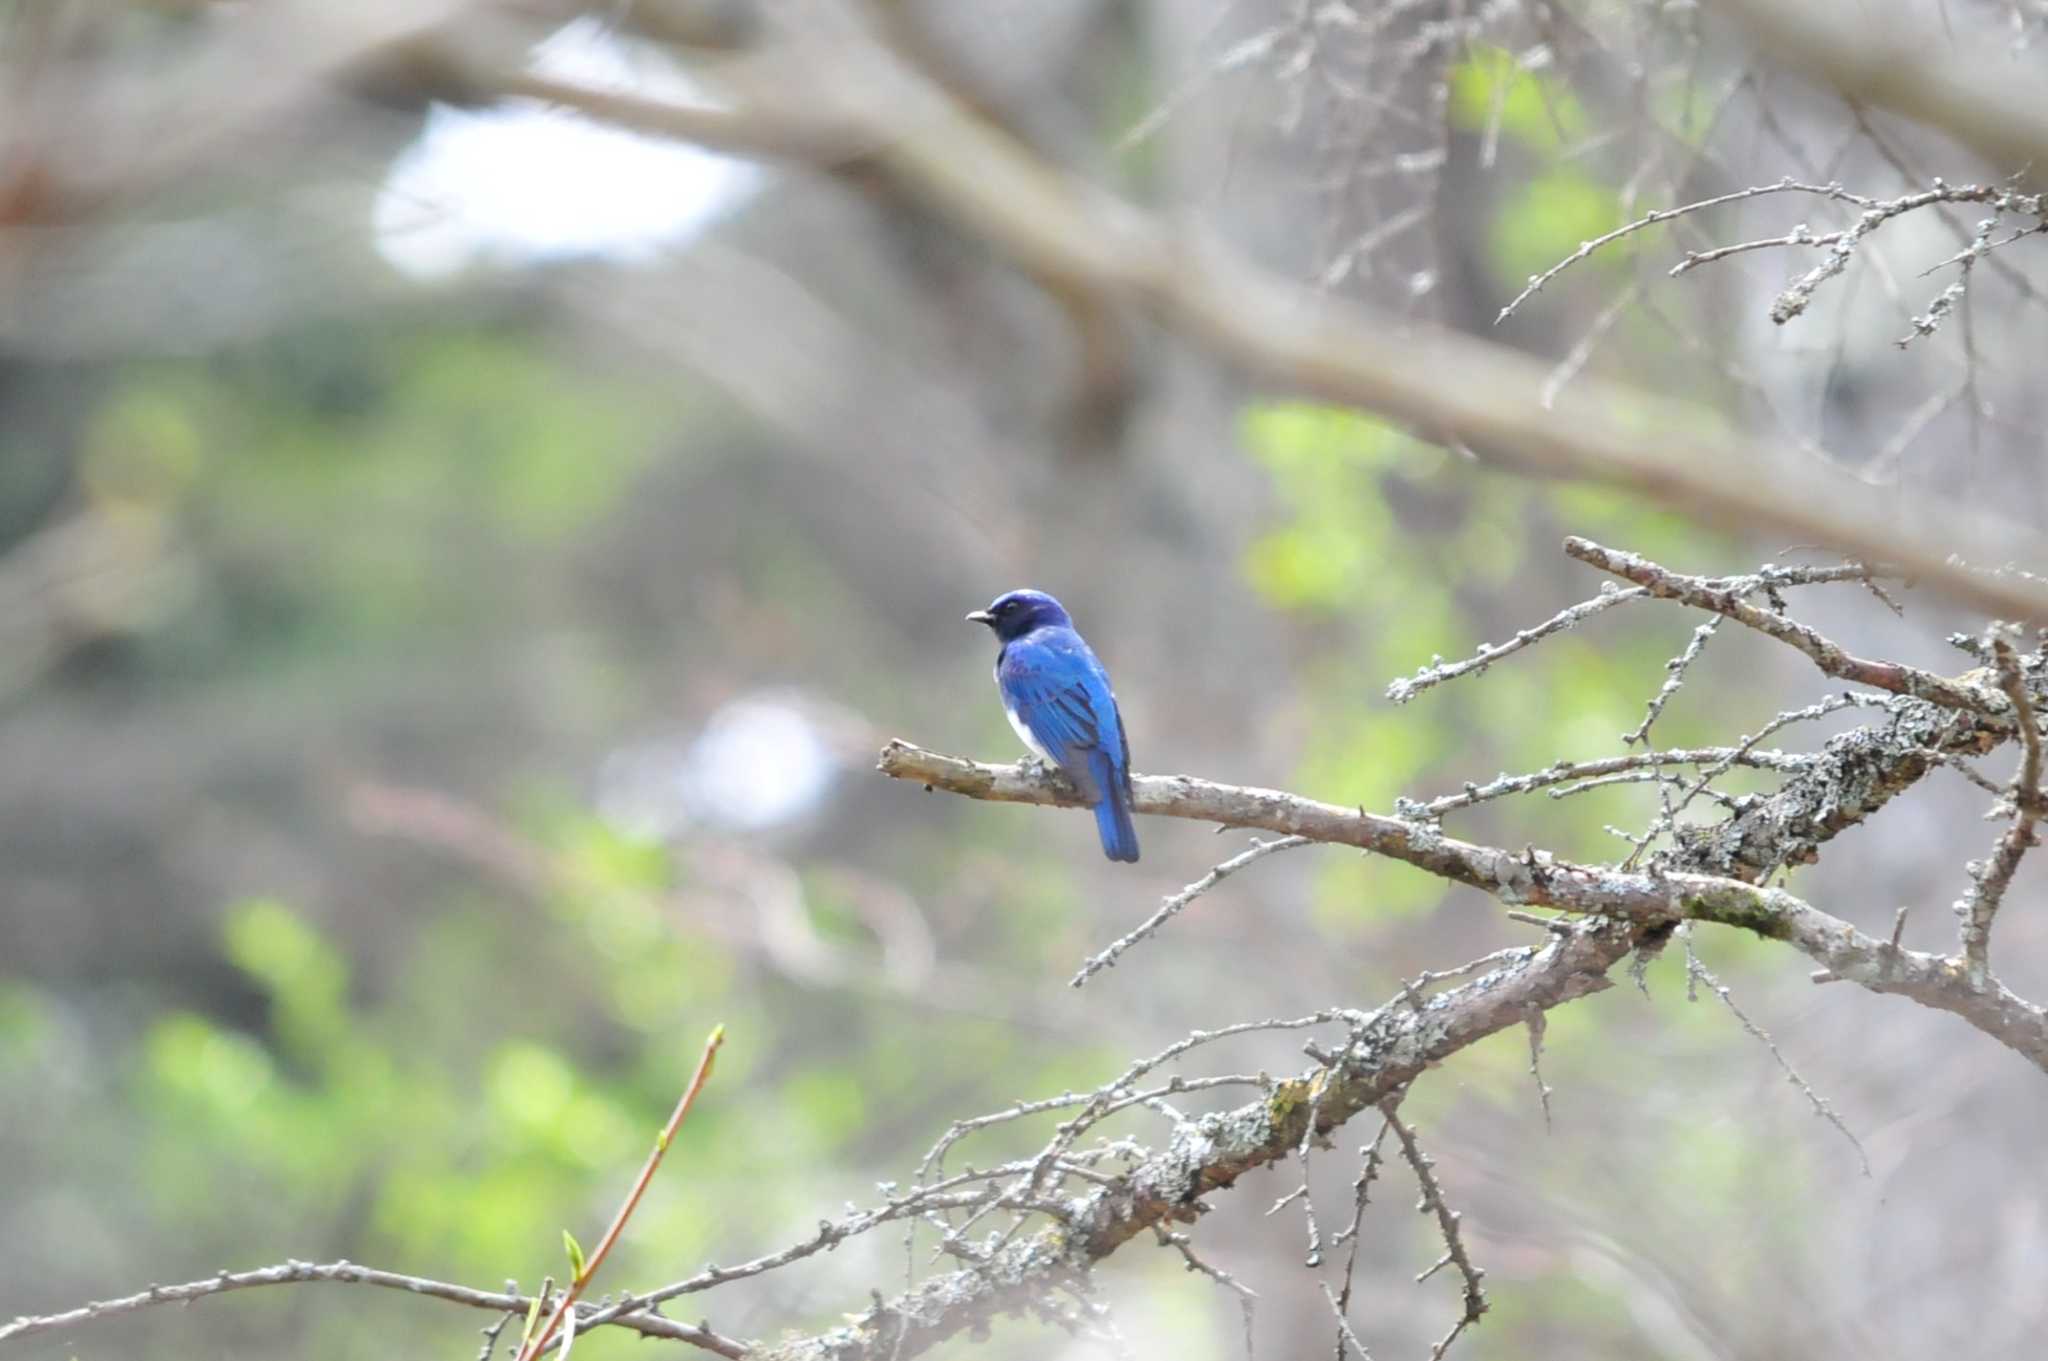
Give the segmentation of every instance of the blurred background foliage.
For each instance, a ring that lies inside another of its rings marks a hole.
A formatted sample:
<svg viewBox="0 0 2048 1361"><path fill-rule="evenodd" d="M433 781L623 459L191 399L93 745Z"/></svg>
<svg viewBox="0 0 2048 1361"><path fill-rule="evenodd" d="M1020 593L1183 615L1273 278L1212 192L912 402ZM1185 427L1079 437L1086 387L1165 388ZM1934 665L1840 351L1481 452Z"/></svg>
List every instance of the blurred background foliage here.
<svg viewBox="0 0 2048 1361"><path fill-rule="evenodd" d="M372 262L363 305L296 313L226 344L127 344L80 357L15 343L0 372L0 1088L0 1316L286 1258L354 1260L484 1286L562 1275L561 1229L593 1242L716 1021L729 1027L718 1073L600 1286L642 1288L782 1246L913 1166L952 1119L1100 1081L1194 1026L1383 1000L1406 978L1528 937L1470 896L1406 868L1324 849L1260 866L1078 995L1063 987L1076 962L1229 851L1204 829L1148 821L1137 871L1099 864L1084 818L921 795L866 772L882 736L999 759L1014 752L963 611L1026 581L1064 596L1116 674L1141 768L1268 784L1379 810L1506 772L1616 752L1696 622L1672 610L1621 611L1398 707L1386 682L1527 626L1599 587L1556 553L1577 532L1697 570L1736 571L1777 553L1586 488L1515 481L1367 415L1247 391L1185 359L1160 358L1127 438L1077 450L1056 418L1065 341L1028 289L897 204L778 176L709 232L640 257L487 264L426 284ZM1802 1341L1799 1298L1849 1312L1944 1260L1996 1292L2006 1258L1916 1227L1976 1172L1932 1169L1916 1125L1995 1110L2019 1157L2042 1104L1988 1045L1868 997L1816 997L1783 958L1723 935L1700 942L1873 1146L1877 1187L1713 999L1691 1005L1677 963L1551 1017L1544 1073L1559 1108L1547 1132L1522 1035L1496 1037L1418 1087L1411 1101L1489 1271L1495 1310L1466 1345L1477 1358L1804 1355L1859 1332L1819 1306ZM1487 317L1531 275L1640 209L1581 142L1601 117L1566 81L1477 45L1449 75L1465 192L1484 208L1438 225L1464 269L1449 305ZM247 1294L30 1344L23 1356L457 1353L486 1318L324 1287ZM1199 1231L1210 1256L1259 1286L1273 1355L1329 1345L1291 1217L1258 1217L1291 1172L1258 1181ZM831 1325L902 1270L890 1236L678 1309L746 1337ZM1722 639L1654 730L1660 746L1723 741L1818 693L1806 675L1748 639ZM1436 1251L1398 1188L1368 1222L1359 1314L1373 1343L1414 1355L1450 1318L1452 1286L1411 1284ZM1232 1356L1235 1304L1136 1246L1103 1273L1140 1355ZM1452 818L1463 835L1609 859L1653 796L1630 786L1561 801L1530 797ZM1897 901L1942 901L1959 886L1923 852L1952 833L1981 840L1959 781L1904 834L1800 880ZM1903 622L1845 593L1819 616L1912 661L1941 657L1935 612ZM1669 326L1631 314L1603 363L1660 386L1689 361ZM779 270L756 318L689 270L741 249ZM1098 109L1109 141L1165 82L1123 47ZM1628 272L1617 252L1546 292L1554 317L1598 308ZM1289 1071L1300 1057L1271 1038L1219 1050L1205 1071ZM1235 183L1285 189L1300 171L1262 130ZM1982 1297L1958 1288L1900 1336L1955 1337ZM1058 1341L1019 1324L956 1353L1038 1357ZM1221 145L1200 121L1129 173L1196 175L1162 151ZM860 345L839 350L804 310L828 296ZM959 1155L983 1165L1036 1141L998 1131ZM1318 1171L1317 1194L1348 1204L1348 1156ZM329 229L367 240L369 185ZM703 351L731 343L755 369L752 390ZM650 1344L600 1333L578 1355L641 1355ZM1027 79L1064 58L1051 38L1019 55ZM387 158L417 129L377 125ZM613 327L621 297L653 317Z"/></svg>

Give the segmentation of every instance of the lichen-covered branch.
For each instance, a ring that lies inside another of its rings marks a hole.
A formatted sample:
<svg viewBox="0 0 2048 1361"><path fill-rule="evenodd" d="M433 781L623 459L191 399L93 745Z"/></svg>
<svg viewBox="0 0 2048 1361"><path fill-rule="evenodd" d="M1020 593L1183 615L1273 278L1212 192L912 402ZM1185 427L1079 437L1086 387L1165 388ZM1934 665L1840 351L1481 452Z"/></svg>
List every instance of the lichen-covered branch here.
<svg viewBox="0 0 2048 1361"><path fill-rule="evenodd" d="M1345 1045L1329 1062L1281 1085L1266 1099L1179 1125L1169 1142L1127 1172L1068 1204L1063 1221L1003 1247L982 1262L934 1277L869 1309L844 1327L749 1353L760 1361L874 1361L912 1357L1004 1313L1037 1308L1059 1288L1083 1284L1092 1265L1142 1233L1200 1217L1212 1197L1252 1170L1293 1157L1307 1133L1325 1134L1394 1095L1429 1068L1493 1033L1524 1023L1527 1016L1607 988L1607 970L1637 947L1643 931L1629 923L1587 919L1481 977L1415 1005L1405 995L1360 1018Z"/></svg>
<svg viewBox="0 0 2048 1361"><path fill-rule="evenodd" d="M1571 862L1534 849L1516 852L1451 838L1435 825L1340 807L1277 790L1225 785L1185 776L1132 776L1136 812L1267 831L1368 850L1486 892L1505 904L1547 906L1572 913L1625 918L1640 925L1667 926L1686 919L1717 923L1790 944L1823 966L1824 974L1955 1014L2048 1071L2048 1011L2013 994L1993 977L1974 985L1955 959L1895 947L1785 891L1734 878L1671 867L1682 859L1633 871ZM877 767L886 775L977 799L1051 806L1081 806L1079 794L1063 778L1033 766L984 764L893 741L882 750ZM1869 798L1897 778L1886 773L1887 762L1866 750L1865 760L1842 763L1858 777L1874 779ZM1891 756L1924 772L1935 764L1915 747L1883 746L1881 738L1868 738ZM1815 818L1800 833L1817 844L1827 826L1853 826L1853 820ZM1796 807L1812 794L1806 790L1793 801Z"/></svg>

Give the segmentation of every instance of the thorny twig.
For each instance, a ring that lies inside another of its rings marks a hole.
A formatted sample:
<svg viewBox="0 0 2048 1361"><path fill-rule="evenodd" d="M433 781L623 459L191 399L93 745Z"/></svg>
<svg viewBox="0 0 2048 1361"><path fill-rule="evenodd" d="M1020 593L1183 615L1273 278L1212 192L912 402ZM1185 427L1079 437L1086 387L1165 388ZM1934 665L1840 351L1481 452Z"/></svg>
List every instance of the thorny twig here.
<svg viewBox="0 0 2048 1361"><path fill-rule="evenodd" d="M1360 1150L1362 1165L1353 1185L1354 1198L1353 1215L1348 1225L1335 1235L1331 1245L1344 1245L1347 1249L1340 1290L1333 1296L1328 1296L1338 1327L1337 1361L1344 1361L1346 1343L1356 1348L1364 1361L1370 1361L1369 1353L1350 1328L1348 1317L1359 1249L1360 1231L1372 1184L1377 1178L1382 1160L1382 1147L1390 1126L1384 1119L1372 1141Z"/></svg>
<svg viewBox="0 0 2048 1361"><path fill-rule="evenodd" d="M1734 1000L1731 992L1698 958L1687 927L1685 948L1689 998L1696 999L1695 984L1704 983L1751 1036L1763 1044L1791 1084L1800 1090L1816 1114L1832 1125L1855 1150L1863 1176L1869 1179L1872 1175L1867 1153L1860 1141L1830 1104L1789 1062L1768 1032L1750 1018Z"/></svg>
<svg viewBox="0 0 2048 1361"><path fill-rule="evenodd" d="M1667 675L1656 694L1648 703L1644 717L1638 726L1622 737L1624 745L1631 746L1647 740L1649 731L1670 700L1682 686L1688 670L1718 630L1725 617L1717 615L1696 628L1684 649L1666 664Z"/></svg>
<svg viewBox="0 0 2048 1361"><path fill-rule="evenodd" d="M1433 1169L1432 1160L1424 1153L1413 1130L1398 1117L1398 1103L1388 1099L1380 1108L1418 1181L1422 1193L1417 1209L1435 1216L1446 1250L1437 1263L1417 1277L1418 1283L1426 1280L1445 1265L1455 1265L1463 1280L1463 1312L1445 1336L1432 1348L1431 1361L1439 1361L1465 1328L1478 1322L1489 1306L1483 1290L1483 1272L1472 1264L1461 1234L1461 1215L1449 1207Z"/></svg>

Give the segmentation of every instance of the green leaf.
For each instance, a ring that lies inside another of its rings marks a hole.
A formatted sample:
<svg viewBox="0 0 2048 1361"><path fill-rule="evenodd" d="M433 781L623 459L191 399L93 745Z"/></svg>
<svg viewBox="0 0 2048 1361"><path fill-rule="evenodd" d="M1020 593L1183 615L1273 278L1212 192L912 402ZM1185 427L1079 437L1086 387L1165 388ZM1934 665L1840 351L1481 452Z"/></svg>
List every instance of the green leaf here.
<svg viewBox="0 0 2048 1361"><path fill-rule="evenodd" d="M585 1254L578 1241L568 1229L562 1231L563 1244L572 1268L572 1281L579 1282L583 1279L585 1270Z"/></svg>

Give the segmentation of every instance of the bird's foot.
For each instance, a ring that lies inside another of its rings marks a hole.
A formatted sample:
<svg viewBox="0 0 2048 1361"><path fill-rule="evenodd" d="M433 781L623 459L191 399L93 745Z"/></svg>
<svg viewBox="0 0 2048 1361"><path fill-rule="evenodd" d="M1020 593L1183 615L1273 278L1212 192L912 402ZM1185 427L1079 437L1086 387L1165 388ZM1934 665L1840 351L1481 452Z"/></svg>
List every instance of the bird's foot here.
<svg viewBox="0 0 2048 1361"><path fill-rule="evenodd" d="M1052 773L1052 769L1043 758L1034 753L1024 756L1018 764L1027 774L1039 779L1044 779Z"/></svg>

